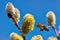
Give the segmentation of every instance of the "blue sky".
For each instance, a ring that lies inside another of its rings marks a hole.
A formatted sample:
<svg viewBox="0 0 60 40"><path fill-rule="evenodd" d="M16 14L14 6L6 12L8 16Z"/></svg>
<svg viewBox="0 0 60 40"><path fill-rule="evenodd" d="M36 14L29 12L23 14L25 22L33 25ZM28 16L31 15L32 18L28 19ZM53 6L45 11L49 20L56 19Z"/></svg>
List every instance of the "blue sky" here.
<svg viewBox="0 0 60 40"><path fill-rule="evenodd" d="M32 13L30 14L34 15L36 21L35 24L44 22L46 19L46 15L48 11L53 11L55 13L56 17L56 28L58 31L58 27L60 24L60 0L0 0L0 39L5 40L10 40L10 33L14 32L18 34L20 34L18 30L14 24L13 24L12 20L8 18L6 14L5 7L8 2L12 2L14 6L20 10L21 17L20 18L20 23L19 21L20 26L22 26L23 18L24 15L28 13ZM39 31L39 29L35 26L34 30L32 31L28 34L27 33L26 40L29 40L33 37L31 36L38 35L42 35L44 39L44 40L48 40L46 39L50 36L56 36L52 28L50 27L49 26L49 31L48 32L44 31L43 32ZM46 22L45 25L47 25Z"/></svg>

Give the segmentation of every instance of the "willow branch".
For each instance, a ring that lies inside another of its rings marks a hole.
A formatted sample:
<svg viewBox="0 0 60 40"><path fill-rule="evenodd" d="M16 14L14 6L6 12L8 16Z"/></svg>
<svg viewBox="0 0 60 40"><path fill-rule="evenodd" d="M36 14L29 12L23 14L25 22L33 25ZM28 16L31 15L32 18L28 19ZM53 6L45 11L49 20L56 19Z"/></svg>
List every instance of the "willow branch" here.
<svg viewBox="0 0 60 40"><path fill-rule="evenodd" d="M22 36L24 39L25 40L26 40L26 38L23 34Z"/></svg>
<svg viewBox="0 0 60 40"><path fill-rule="evenodd" d="M55 26L52 27L57 37L57 31Z"/></svg>
<svg viewBox="0 0 60 40"><path fill-rule="evenodd" d="M58 32L57 34L57 31L55 27L52 27L56 35L58 40L60 40L60 37L57 36Z"/></svg>
<svg viewBox="0 0 60 40"><path fill-rule="evenodd" d="M12 18L15 23L15 24L20 32L21 32L21 34L24 40L26 40L25 36L22 34L22 31L20 27L16 21L14 16L12 14Z"/></svg>
<svg viewBox="0 0 60 40"><path fill-rule="evenodd" d="M57 36L58 40L60 40L60 37Z"/></svg>
<svg viewBox="0 0 60 40"><path fill-rule="evenodd" d="M12 14L12 18L15 23L16 27L17 25L18 30L22 31L21 30L21 29L17 22L16 21L14 16Z"/></svg>

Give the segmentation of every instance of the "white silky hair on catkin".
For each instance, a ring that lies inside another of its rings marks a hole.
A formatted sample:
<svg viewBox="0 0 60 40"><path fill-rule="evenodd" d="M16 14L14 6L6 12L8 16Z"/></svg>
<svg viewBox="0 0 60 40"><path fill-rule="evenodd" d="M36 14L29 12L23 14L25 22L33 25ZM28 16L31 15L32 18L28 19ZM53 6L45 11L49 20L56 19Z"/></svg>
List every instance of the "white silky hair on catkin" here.
<svg viewBox="0 0 60 40"><path fill-rule="evenodd" d="M36 35L34 36L33 36L31 40L38 40L36 39L40 40L43 40L43 37L40 35Z"/></svg>
<svg viewBox="0 0 60 40"><path fill-rule="evenodd" d="M15 9L12 3L10 2L8 2L5 9L7 12L8 14L10 11L11 14L15 14Z"/></svg>
<svg viewBox="0 0 60 40"><path fill-rule="evenodd" d="M10 34L10 38L11 37L15 34L17 34L13 32Z"/></svg>
<svg viewBox="0 0 60 40"><path fill-rule="evenodd" d="M20 12L16 7L15 10L18 14L19 18L20 16Z"/></svg>
<svg viewBox="0 0 60 40"><path fill-rule="evenodd" d="M52 36L48 37L48 40L53 40L53 39L57 40L57 38Z"/></svg>
<svg viewBox="0 0 60 40"><path fill-rule="evenodd" d="M51 13L52 15L54 20L54 24L56 24L56 17L54 12L53 11L49 11L46 16L48 18L49 18Z"/></svg>
<svg viewBox="0 0 60 40"><path fill-rule="evenodd" d="M20 12L16 7L15 9L15 16L18 20L17 22L21 21L19 19L20 17Z"/></svg>
<svg viewBox="0 0 60 40"><path fill-rule="evenodd" d="M26 15L27 16L32 14L28 13L23 17L25 20Z"/></svg>

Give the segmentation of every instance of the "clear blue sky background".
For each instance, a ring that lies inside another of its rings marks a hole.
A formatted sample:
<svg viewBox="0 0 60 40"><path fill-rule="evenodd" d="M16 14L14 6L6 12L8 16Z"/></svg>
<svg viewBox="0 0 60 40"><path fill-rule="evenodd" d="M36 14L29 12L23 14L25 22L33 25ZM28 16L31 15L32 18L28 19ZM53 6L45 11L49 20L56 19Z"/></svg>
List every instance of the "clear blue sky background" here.
<svg viewBox="0 0 60 40"><path fill-rule="evenodd" d="M35 24L43 22L46 20L46 15L48 11L53 11L56 15L56 28L58 31L58 27L60 24L60 0L0 0L0 40L2 39L3 40L10 40L10 33L14 32L18 34L20 34L18 30L14 24L13 24L12 20L8 18L6 14L5 7L8 2L12 2L14 6L20 10L21 17L20 18L20 23L19 21L20 26L22 26L23 18L23 16L27 13L32 13L30 14L34 15L36 21ZM29 40L33 37L31 36L38 35L42 35L44 39L44 40L48 40L46 39L50 36L56 36L52 28L50 26L49 28L49 32L43 31L44 32L39 31L39 29L35 26L34 30L32 31L28 34L27 33L26 39ZM45 24L46 26L46 23Z"/></svg>

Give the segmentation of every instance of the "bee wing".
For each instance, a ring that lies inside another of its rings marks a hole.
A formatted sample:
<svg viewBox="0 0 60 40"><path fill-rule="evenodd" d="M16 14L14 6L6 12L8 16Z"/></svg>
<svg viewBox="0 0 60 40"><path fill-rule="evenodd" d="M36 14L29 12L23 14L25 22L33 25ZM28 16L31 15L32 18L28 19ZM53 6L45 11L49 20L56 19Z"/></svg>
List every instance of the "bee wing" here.
<svg viewBox="0 0 60 40"><path fill-rule="evenodd" d="M50 30L46 27L44 27L45 31L49 31Z"/></svg>
<svg viewBox="0 0 60 40"><path fill-rule="evenodd" d="M40 29L40 31L44 31L44 29Z"/></svg>
<svg viewBox="0 0 60 40"><path fill-rule="evenodd" d="M37 24L37 27L41 30L39 31L44 31L45 30L43 24Z"/></svg>
<svg viewBox="0 0 60 40"><path fill-rule="evenodd" d="M46 25L41 24L37 24L37 27L40 28L40 31L45 31L43 30L48 31L50 30L45 26Z"/></svg>

